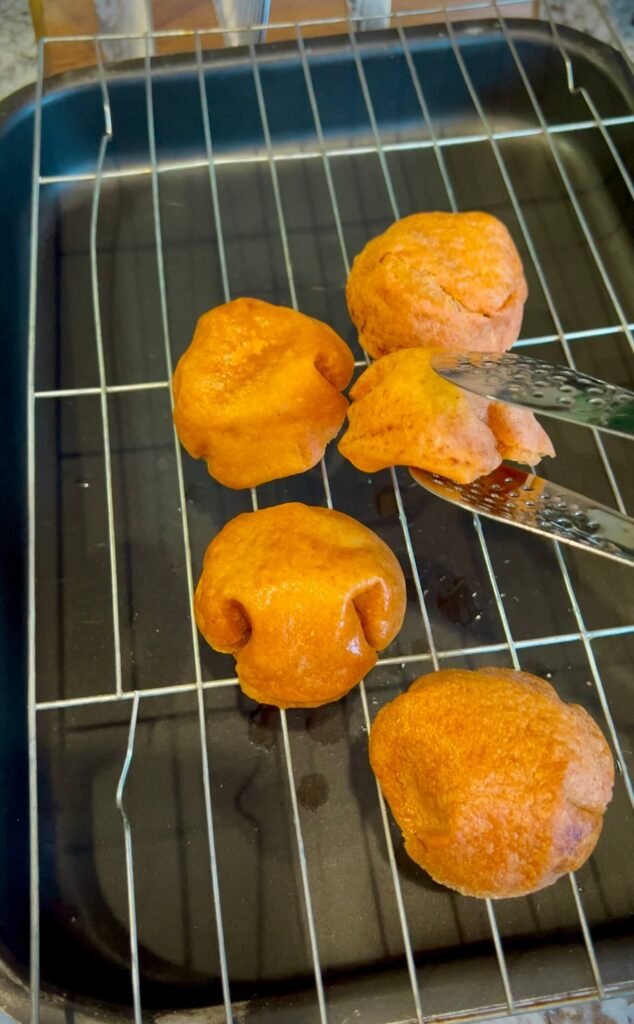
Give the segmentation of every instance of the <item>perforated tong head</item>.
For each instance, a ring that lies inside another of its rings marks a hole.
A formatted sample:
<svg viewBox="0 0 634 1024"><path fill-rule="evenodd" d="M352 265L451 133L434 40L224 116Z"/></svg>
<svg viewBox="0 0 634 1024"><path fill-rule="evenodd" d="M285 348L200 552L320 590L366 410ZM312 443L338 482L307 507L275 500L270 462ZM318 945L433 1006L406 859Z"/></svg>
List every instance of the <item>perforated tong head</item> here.
<svg viewBox="0 0 634 1024"><path fill-rule="evenodd" d="M533 474L508 465L502 465L492 473L469 484L460 484L418 469L409 470L414 479L429 491L461 507L490 518L501 520L555 540L564 542L628 564L634 564L634 520L608 507ZM556 367L520 354L438 353L432 359L432 366L441 376L466 389L491 400L507 402L568 421L627 437L634 437L634 393L568 368Z"/></svg>
<svg viewBox="0 0 634 1024"><path fill-rule="evenodd" d="M502 353L438 352L433 355L431 365L439 375L465 389L488 399L525 407L535 412L627 437L634 437L634 392L605 382L567 367L555 366L519 353Z"/></svg>
<svg viewBox="0 0 634 1024"><path fill-rule="evenodd" d="M492 473L469 484L460 484L421 470L411 468L410 473L417 482L431 492L459 506L484 516L507 522L544 536L583 548L625 563L634 564L634 520L592 500L535 475L507 465L502 465Z"/></svg>

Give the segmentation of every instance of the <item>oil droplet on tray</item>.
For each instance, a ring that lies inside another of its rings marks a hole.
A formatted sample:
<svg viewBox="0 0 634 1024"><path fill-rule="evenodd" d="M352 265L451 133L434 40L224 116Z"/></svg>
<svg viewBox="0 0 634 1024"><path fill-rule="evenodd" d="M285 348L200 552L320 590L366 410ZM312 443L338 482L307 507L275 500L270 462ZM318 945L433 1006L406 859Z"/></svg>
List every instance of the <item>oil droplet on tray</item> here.
<svg viewBox="0 0 634 1024"><path fill-rule="evenodd" d="M387 517L395 515L398 510L395 494L391 487L384 487L376 494L375 499L376 508L379 515L383 517Z"/></svg>
<svg viewBox="0 0 634 1024"><path fill-rule="evenodd" d="M309 773L303 775L297 788L297 797L301 805L309 810L316 810L326 802L329 792L329 786L325 777L320 773Z"/></svg>
<svg viewBox="0 0 634 1024"><path fill-rule="evenodd" d="M438 593L436 598L438 609L454 624L467 625L481 619L481 611L473 597L473 592L470 588L465 577L458 577L450 580ZM446 577L440 577L442 581Z"/></svg>
<svg viewBox="0 0 634 1024"><path fill-rule="evenodd" d="M332 745L343 739L345 734L345 713L340 704L336 703L313 709L306 715L306 729L311 739L323 745Z"/></svg>
<svg viewBox="0 0 634 1024"><path fill-rule="evenodd" d="M249 715L248 732L249 741L255 746L266 751L272 751L277 745L279 722L279 710L273 706L261 704Z"/></svg>

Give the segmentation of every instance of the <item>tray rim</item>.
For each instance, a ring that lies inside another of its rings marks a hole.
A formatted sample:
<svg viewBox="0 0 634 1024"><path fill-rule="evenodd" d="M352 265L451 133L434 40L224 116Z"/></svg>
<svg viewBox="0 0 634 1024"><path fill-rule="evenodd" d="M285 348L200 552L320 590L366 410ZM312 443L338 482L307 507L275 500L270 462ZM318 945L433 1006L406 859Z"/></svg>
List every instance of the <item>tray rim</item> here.
<svg viewBox="0 0 634 1024"><path fill-rule="evenodd" d="M615 47L584 32L566 25L557 24L558 32L577 52L571 56L584 56L604 72L613 71L611 78L634 112L634 80L623 57ZM95 64L43 77L44 90L43 103L47 104L54 95L98 84L98 69ZM0 136L10 131L13 119L21 114L28 114L36 99L36 81L21 87L0 100ZM555 46L548 20L504 17L512 34ZM178 53L151 56L153 72L166 75L187 74L196 64L195 53ZM255 48L260 62L285 60L292 64L296 59L297 44L295 40L282 40L257 44ZM236 46L218 50L203 50L206 72L213 72L214 65L223 66L241 65L248 56L248 46ZM486 33L495 31L497 19L484 18L456 23L455 32L471 45L476 45L486 38ZM395 28L358 31L357 38L365 52L374 45L385 49L386 44L393 44L398 48L394 38ZM108 64L108 77L117 80L134 78L143 73L144 58L133 58ZM447 45L447 41L436 36L439 22L407 26L409 40L416 43L435 43L438 48ZM339 50L347 37L343 35L310 36L310 48ZM38 41L38 50L55 41L56 37L44 37ZM191 30L202 36L210 30Z"/></svg>

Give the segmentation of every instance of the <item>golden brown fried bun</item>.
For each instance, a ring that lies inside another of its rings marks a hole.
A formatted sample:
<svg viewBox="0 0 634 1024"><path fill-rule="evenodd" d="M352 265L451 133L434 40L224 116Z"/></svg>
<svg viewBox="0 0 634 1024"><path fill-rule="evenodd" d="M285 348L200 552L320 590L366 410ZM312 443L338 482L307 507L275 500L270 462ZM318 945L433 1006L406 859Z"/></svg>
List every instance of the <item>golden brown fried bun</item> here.
<svg viewBox="0 0 634 1024"><path fill-rule="evenodd" d="M504 458L533 465L544 456L555 454L549 438L530 411L492 402L470 394L436 374L431 366L433 350L411 349L392 353L372 364L356 381L350 392L353 401L348 411L349 427L338 443L339 451L361 471L372 472L394 465L406 465L436 473L461 483L467 483L494 470Z"/></svg>
<svg viewBox="0 0 634 1024"><path fill-rule="evenodd" d="M358 330L361 345L375 358L398 349L425 346L449 349L501 352L511 347L519 335L527 288L520 257L507 229L497 218L482 212L451 213L430 212L411 215L396 222L381 235L371 240L355 259L347 283L346 294L350 316Z"/></svg>
<svg viewBox="0 0 634 1024"><path fill-rule="evenodd" d="M315 707L341 698L375 665L378 652L388 645L401 628L405 607L405 583L397 558L378 536L349 516L329 509L290 503L240 515L228 523L208 547L195 596L195 610L198 627L212 648L235 655L240 686L254 700L283 707Z"/></svg>
<svg viewBox="0 0 634 1024"><path fill-rule="evenodd" d="M328 442L336 435L344 419L348 400L339 392L348 385L353 371L353 357L348 347L330 327L297 311L250 298L240 298L207 312L199 320L191 344L178 363L173 379L174 419L179 438L191 457L206 459L210 475L231 488L248 488L271 480L303 472L319 463Z"/></svg>
<svg viewBox="0 0 634 1024"><path fill-rule="evenodd" d="M466 895L499 898L523 895L545 887L564 874L580 867L592 853L600 834L605 810L610 800L614 778L613 758L601 730L582 707L562 702L551 685L529 673L491 667L477 671L447 670L425 675L378 713L370 737L370 761L403 836L407 853L437 881Z"/></svg>

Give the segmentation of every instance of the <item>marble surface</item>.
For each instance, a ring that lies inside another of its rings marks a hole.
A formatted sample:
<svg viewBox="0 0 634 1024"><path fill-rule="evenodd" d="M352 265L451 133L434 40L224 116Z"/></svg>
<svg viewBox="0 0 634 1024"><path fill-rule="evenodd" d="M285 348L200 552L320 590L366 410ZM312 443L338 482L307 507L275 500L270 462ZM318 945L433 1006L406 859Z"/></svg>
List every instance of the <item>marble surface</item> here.
<svg viewBox="0 0 634 1024"><path fill-rule="evenodd" d="M0 99L34 80L36 47L27 0L0 0ZM600 1024L634 1024L634 998L614 998L603 1002L528 1014L512 1018L512 1024ZM609 39L608 31L591 0L549 0L553 15L557 21L588 32L597 38ZM632 0L609 0L612 15L619 28L630 55L634 59L634 5ZM10 1020L0 1010L0 1024L4 1024Z"/></svg>
<svg viewBox="0 0 634 1024"><path fill-rule="evenodd" d="M555 20L587 32L595 37L603 40L610 41L609 31L604 21L591 0L550 0L550 6ZM634 5L633 0L609 0L608 4L612 18L631 57L634 58Z"/></svg>
<svg viewBox="0 0 634 1024"><path fill-rule="evenodd" d="M34 80L35 73L36 47L32 23L27 0L0 0L0 99Z"/></svg>

